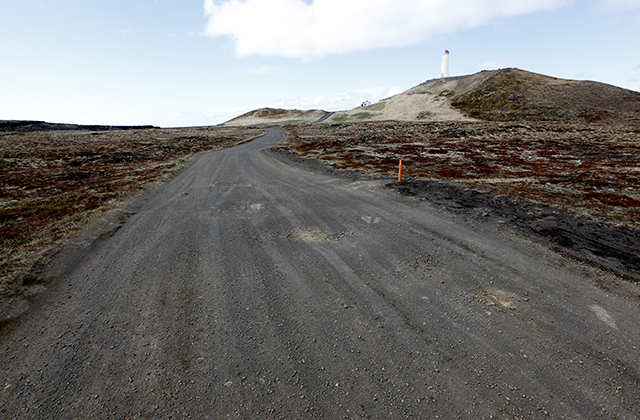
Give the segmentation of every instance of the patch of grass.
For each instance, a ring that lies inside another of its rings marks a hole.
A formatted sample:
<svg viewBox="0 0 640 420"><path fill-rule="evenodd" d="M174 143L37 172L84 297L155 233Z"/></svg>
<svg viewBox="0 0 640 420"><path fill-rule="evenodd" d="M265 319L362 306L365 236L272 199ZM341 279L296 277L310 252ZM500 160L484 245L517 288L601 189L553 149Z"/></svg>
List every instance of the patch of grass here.
<svg viewBox="0 0 640 420"><path fill-rule="evenodd" d="M345 122L349 119L349 115L345 112L339 112L341 113L337 113L331 117L332 122L341 123Z"/></svg>
<svg viewBox="0 0 640 420"><path fill-rule="evenodd" d="M0 207L0 247L4 252L8 252L14 247L27 242L33 233L49 221L59 220L79 209L86 209L98 205L90 199L82 203L83 199L80 194L69 193L71 194L62 194L51 197L19 201Z"/></svg>
<svg viewBox="0 0 640 420"><path fill-rule="evenodd" d="M297 119L292 119L294 120L277 121L266 123L260 123L252 125L250 126L255 127L271 127L275 125L286 126L298 125L305 124L312 122L311 120Z"/></svg>
<svg viewBox="0 0 640 420"><path fill-rule="evenodd" d="M372 118L377 114L371 112L365 111L351 113L343 112L337 113L331 117L331 122L338 123L353 122L357 122ZM364 107L361 109L368 109L368 107Z"/></svg>
<svg viewBox="0 0 640 420"><path fill-rule="evenodd" d="M373 116L375 115L370 112L359 112L351 115L351 117L352 119L361 120L367 119L372 117Z"/></svg>
<svg viewBox="0 0 640 420"><path fill-rule="evenodd" d="M369 111L381 111L386 108L386 103L382 101L376 103L362 108L363 109Z"/></svg>
<svg viewBox="0 0 640 420"><path fill-rule="evenodd" d="M419 120L425 120L433 118L433 117L435 114L433 112L429 111L422 111L415 117Z"/></svg>
<svg viewBox="0 0 640 420"><path fill-rule="evenodd" d="M480 85L457 96L451 96L451 105L473 118L490 121L566 121L639 123L640 117L638 105L640 101L640 93L604 84L593 82L558 79L516 69L504 69L496 72L483 81Z"/></svg>

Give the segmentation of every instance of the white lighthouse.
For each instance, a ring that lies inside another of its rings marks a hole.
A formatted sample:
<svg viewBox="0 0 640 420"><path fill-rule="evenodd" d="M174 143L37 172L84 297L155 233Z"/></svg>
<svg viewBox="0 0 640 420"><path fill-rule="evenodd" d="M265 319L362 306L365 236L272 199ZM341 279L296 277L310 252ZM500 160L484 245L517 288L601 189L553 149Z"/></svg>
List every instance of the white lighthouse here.
<svg viewBox="0 0 640 420"><path fill-rule="evenodd" d="M441 72L440 73L439 78L444 78L449 77L449 51L445 50L442 60Z"/></svg>

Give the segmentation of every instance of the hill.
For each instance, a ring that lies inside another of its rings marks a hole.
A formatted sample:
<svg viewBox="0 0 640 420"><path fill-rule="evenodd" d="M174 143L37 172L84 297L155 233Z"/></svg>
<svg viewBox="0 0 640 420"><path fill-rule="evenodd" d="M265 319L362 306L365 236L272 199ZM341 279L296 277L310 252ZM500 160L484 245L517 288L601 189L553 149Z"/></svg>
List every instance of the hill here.
<svg viewBox="0 0 640 420"><path fill-rule="evenodd" d="M327 112L322 110L292 110L272 108L261 108L244 114L224 123L223 126L255 126L266 125L270 126L277 125L294 125L311 123L318 120L327 115Z"/></svg>
<svg viewBox="0 0 640 420"><path fill-rule="evenodd" d="M470 75L430 80L404 92L366 107L360 107L347 111L337 112L326 121L331 122L381 121L386 120L411 121L470 121L474 120L497 121L597 121L635 123L640 122L640 93L598 82L561 79L517 69L502 69L481 72Z"/></svg>
<svg viewBox="0 0 640 420"><path fill-rule="evenodd" d="M400 121L473 121L473 118L468 117L461 111L451 106L451 96L459 95L474 89L485 80L490 72L480 72L472 75L430 80L406 91L368 106L355 108L347 111L336 112L328 121L333 123L346 122L395 120Z"/></svg>
<svg viewBox="0 0 640 420"><path fill-rule="evenodd" d="M594 121L632 123L640 123L640 92L630 90L598 82L562 79L513 68L499 70L483 71L470 75L429 80L404 92L382 100L371 105L333 113L324 122L331 123L374 121L479 121ZM292 110L263 108L252 111L226 122L224 126L287 125L296 125L314 122L327 115L325 110Z"/></svg>
<svg viewBox="0 0 640 420"><path fill-rule="evenodd" d="M490 121L514 121L518 120L537 121L600 121L634 123L640 123L640 93L599 82L561 79L516 69L506 69L487 73L481 82L472 88L451 97L451 105L470 117Z"/></svg>

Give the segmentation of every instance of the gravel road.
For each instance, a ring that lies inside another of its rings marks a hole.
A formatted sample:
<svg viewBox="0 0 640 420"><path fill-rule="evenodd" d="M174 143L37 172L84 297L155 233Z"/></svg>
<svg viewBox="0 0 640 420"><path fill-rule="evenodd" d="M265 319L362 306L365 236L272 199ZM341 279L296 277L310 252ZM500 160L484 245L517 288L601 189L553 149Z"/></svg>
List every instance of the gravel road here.
<svg viewBox="0 0 640 420"><path fill-rule="evenodd" d="M253 419L352 419L501 418L634 419L640 417L640 308L638 298L624 297L596 285L616 280L611 275L559 255L543 244L495 223L463 221L423 200L399 195L383 185L388 181L345 177L268 150L285 138L277 127L261 138L227 150L200 155L188 168L142 198L128 216L80 251L62 253L52 265L67 267L23 316L6 327L0 339L0 419L144 418Z"/></svg>

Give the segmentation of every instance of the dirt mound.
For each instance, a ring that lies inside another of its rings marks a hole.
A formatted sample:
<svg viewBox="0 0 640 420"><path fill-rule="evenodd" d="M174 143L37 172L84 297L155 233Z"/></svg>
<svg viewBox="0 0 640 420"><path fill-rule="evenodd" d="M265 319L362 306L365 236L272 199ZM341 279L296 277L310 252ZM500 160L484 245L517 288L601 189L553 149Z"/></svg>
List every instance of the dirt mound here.
<svg viewBox="0 0 640 420"><path fill-rule="evenodd" d="M634 123L640 123L640 93L598 82L561 79L516 69L504 69L490 72L480 72L486 77L478 78L481 82L476 85L469 83L466 91L451 92L451 105L472 118L493 121L600 121Z"/></svg>
<svg viewBox="0 0 640 420"><path fill-rule="evenodd" d="M251 111L224 123L225 126L243 126L266 125L292 125L310 123L315 121L325 116L328 112L321 110L296 110L272 108L263 108Z"/></svg>
<svg viewBox="0 0 640 420"><path fill-rule="evenodd" d="M0 132L25 132L48 131L97 131L120 130L145 129L158 128L150 125L138 126L120 126L98 125L86 125L70 124L50 123L42 121L16 120L0 120Z"/></svg>

